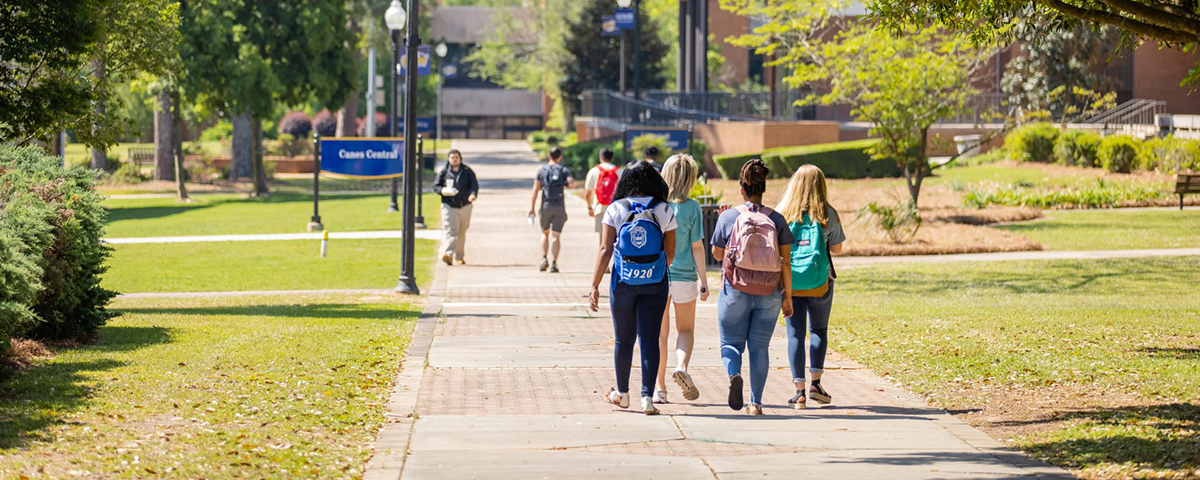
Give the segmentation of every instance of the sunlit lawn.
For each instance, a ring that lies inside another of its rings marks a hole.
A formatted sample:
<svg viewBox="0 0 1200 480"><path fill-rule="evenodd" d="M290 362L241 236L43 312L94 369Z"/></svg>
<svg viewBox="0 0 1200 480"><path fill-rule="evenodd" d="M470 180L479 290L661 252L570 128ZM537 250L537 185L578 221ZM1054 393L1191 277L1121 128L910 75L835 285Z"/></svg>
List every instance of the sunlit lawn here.
<svg viewBox="0 0 1200 480"><path fill-rule="evenodd" d="M1172 248L1200 248L1200 210L1137 210L1133 211L1111 210L1065 211L1045 211L1045 219L996 227L1031 238L1049 249L1058 250L1094 250Z"/></svg>
<svg viewBox="0 0 1200 480"><path fill-rule="evenodd" d="M123 315L102 328L94 344L57 351L57 355L7 379L0 400L0 478L352 478L360 476L377 430L382 423L385 403L419 309L393 296L361 297L343 295L188 299L118 300L113 307Z"/></svg>
<svg viewBox="0 0 1200 480"><path fill-rule="evenodd" d="M172 198L107 199L104 204L110 211L106 236L110 238L198 235L296 233L305 231L313 210L312 196L307 194L278 193L266 198L247 198L241 195L196 195L193 203L181 203ZM387 195L322 195L320 203L320 212L325 228L334 232L402 230L400 213L388 213L389 199ZM424 194L423 205L426 222L432 228L440 228L440 199L435 193Z"/></svg>
<svg viewBox="0 0 1200 480"><path fill-rule="evenodd" d="M1127 478L1143 470L1188 474L1200 468L1200 309L1200 257L1082 261L1038 261L902 265L844 270L838 281L830 346L859 360L878 373L932 399L937 405L968 411L978 408L987 428L1017 429L1012 444L1054 463L1080 469L1085 478ZM1013 416L1030 409L1042 412L1042 416ZM836 385L836 373L830 373L827 384Z"/></svg>

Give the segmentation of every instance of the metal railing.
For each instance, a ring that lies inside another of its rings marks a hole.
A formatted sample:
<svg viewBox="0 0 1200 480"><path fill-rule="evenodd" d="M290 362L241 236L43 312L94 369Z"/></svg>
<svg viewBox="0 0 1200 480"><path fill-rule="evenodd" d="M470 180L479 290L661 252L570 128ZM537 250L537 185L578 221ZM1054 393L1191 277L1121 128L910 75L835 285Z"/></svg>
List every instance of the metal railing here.
<svg viewBox="0 0 1200 480"><path fill-rule="evenodd" d="M675 108L710 112L726 115L776 120L807 120L815 118L817 108L809 106L797 106L796 101L807 95L807 91L788 90L779 92L696 92L650 91L642 93L644 99Z"/></svg>
<svg viewBox="0 0 1200 480"><path fill-rule="evenodd" d="M1155 125L1155 115L1166 114L1166 102L1148 99L1139 99L1135 98L1106 111L1097 114L1078 123L1103 126L1107 128L1115 126Z"/></svg>
<svg viewBox="0 0 1200 480"><path fill-rule="evenodd" d="M757 121L762 119L729 113L708 111L688 108L647 99L637 99L610 91L586 91L582 96L581 113L585 116L606 120L617 123L628 124L675 126L686 126L692 124L722 121Z"/></svg>

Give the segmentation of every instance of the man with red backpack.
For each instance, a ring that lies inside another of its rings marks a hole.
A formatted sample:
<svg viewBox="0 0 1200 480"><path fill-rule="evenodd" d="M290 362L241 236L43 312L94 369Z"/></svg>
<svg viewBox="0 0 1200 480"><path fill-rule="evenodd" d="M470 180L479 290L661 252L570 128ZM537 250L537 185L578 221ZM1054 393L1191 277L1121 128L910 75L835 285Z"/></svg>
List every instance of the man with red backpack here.
<svg viewBox="0 0 1200 480"><path fill-rule="evenodd" d="M612 202L614 193L620 176L620 168L613 163L614 153L611 149L605 148L600 151L599 156L600 163L588 171L585 182L586 197L589 208L589 214L595 218L595 231L598 233L602 232L602 221L605 211Z"/></svg>

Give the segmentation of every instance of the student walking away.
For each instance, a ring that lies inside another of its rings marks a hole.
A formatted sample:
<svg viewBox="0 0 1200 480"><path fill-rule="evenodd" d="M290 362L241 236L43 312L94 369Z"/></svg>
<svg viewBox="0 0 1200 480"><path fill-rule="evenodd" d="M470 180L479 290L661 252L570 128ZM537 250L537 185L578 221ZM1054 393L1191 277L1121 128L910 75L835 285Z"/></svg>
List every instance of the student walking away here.
<svg viewBox="0 0 1200 480"><path fill-rule="evenodd" d="M611 149L605 148L599 152L599 164L589 170L585 180L585 194L589 208L589 215L595 218L595 232L602 233L604 212L611 203L620 175L620 168L613 163L614 153Z"/></svg>
<svg viewBox="0 0 1200 480"><path fill-rule="evenodd" d="M615 333L614 359L617 386L605 395L605 400L621 408L629 407L629 383L635 339L641 350L641 408L644 413L650 415L659 413L652 399L660 358L658 336L669 293L669 276L667 269L674 259L676 240L676 222L673 210L667 203L668 187L659 174L647 162L637 162L628 168L618 183L613 202L604 213L603 241L597 256L588 304L593 312L598 311L599 286L611 260L613 267L610 288L610 307Z"/></svg>
<svg viewBox="0 0 1200 480"><path fill-rule="evenodd" d="M558 274L557 259L561 248L560 239L567 217L565 202L565 189L575 187L575 181L569 169L562 165L563 151L556 146L550 151L548 163L540 168L535 179L529 214L532 217L538 204L539 194L541 199L539 214L540 227L542 231L542 244L543 258L539 270Z"/></svg>
<svg viewBox="0 0 1200 480"><path fill-rule="evenodd" d="M650 145L643 148L644 161L645 161L653 166L655 170L661 172L663 166L660 160L661 152L657 146Z"/></svg>
<svg viewBox="0 0 1200 480"><path fill-rule="evenodd" d="M737 411L743 407L743 381L741 375L742 352L748 349L751 398L746 412L752 415L762 415L762 396L769 368L769 345L781 307L785 316L792 316L791 290L780 287L791 284L791 269L786 267L791 255L792 235L783 216L762 204L769 170L760 159L752 159L742 167L738 180L745 204L727 210L720 215L711 238L713 257L722 261L722 288L719 294L718 317L722 359L730 379L728 405Z"/></svg>
<svg viewBox="0 0 1200 480"><path fill-rule="evenodd" d="M446 166L439 172L432 188L434 192L441 194L442 225L443 229L442 255L441 259L449 266L454 260L460 265L465 264L464 254L466 237L470 224L474 202L478 196L479 185L474 171L462 161L462 154L457 150L452 150L448 153Z"/></svg>
<svg viewBox="0 0 1200 480"><path fill-rule="evenodd" d="M688 196L698 176L698 166L690 155L678 154L668 159L661 172L669 190L667 201L675 213L677 228L675 232L676 246L674 259L668 269L670 280L668 305L664 312L659 341L660 353L660 362L657 374L657 387L653 398L655 403L667 403L666 370L670 329L670 306L674 304L676 332L676 366L671 377L682 390L682 395L686 400L693 401L699 398L700 393L688 370L694 342L694 331L697 300L706 301L709 295L703 246L704 234L700 204Z"/></svg>
<svg viewBox="0 0 1200 480"><path fill-rule="evenodd" d="M821 169L812 165L803 165L791 178L777 210L788 223L789 230L794 238L790 261L793 314L786 318L790 364L796 393L788 402L799 410L805 408L807 397L822 404L831 403L831 395L820 386L828 341L827 332L833 297L835 273L832 262L832 254L841 253L845 236L838 214L828 201L826 180ZM810 341L808 345L812 381L806 399L805 390L805 355L804 344L806 325Z"/></svg>

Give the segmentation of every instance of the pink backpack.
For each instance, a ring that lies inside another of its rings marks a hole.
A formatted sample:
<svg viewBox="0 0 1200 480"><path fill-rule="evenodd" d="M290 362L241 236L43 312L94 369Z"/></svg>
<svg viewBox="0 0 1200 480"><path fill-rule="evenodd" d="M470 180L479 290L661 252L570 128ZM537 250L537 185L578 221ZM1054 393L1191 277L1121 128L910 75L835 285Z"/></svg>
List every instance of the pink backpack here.
<svg viewBox="0 0 1200 480"><path fill-rule="evenodd" d="M779 254L778 241L778 234L775 224L768 216L773 212L770 208L759 205L753 207L743 206L735 208L739 213L725 252L723 263L724 277L736 290L755 295L768 295L778 291L781 275L782 262Z"/></svg>

